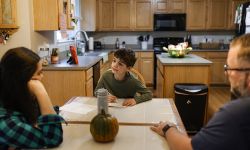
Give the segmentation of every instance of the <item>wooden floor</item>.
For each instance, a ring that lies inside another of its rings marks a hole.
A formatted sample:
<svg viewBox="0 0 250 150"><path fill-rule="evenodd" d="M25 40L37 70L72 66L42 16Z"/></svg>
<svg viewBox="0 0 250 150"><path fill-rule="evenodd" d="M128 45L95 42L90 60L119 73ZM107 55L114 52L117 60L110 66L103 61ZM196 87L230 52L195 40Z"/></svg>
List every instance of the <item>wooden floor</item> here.
<svg viewBox="0 0 250 150"><path fill-rule="evenodd" d="M219 110L219 108L225 104L230 101L230 88L228 87L210 87L209 92L208 108L207 113L208 113L207 116L207 120L208 120L212 117L215 112Z"/></svg>

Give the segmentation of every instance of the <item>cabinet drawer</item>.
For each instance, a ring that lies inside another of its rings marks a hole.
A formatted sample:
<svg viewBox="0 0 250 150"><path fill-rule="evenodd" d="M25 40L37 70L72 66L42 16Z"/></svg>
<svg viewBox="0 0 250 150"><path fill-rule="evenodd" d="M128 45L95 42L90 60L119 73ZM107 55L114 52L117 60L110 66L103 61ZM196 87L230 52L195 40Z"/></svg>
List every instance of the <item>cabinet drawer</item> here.
<svg viewBox="0 0 250 150"><path fill-rule="evenodd" d="M86 71L86 80L87 80L93 76L93 68L92 67L90 68Z"/></svg>
<svg viewBox="0 0 250 150"><path fill-rule="evenodd" d="M141 52L140 56L141 54L141 58L153 58L153 52Z"/></svg>
<svg viewBox="0 0 250 150"><path fill-rule="evenodd" d="M209 58L212 59L220 58L225 59L227 58L227 52L210 52L208 55Z"/></svg>

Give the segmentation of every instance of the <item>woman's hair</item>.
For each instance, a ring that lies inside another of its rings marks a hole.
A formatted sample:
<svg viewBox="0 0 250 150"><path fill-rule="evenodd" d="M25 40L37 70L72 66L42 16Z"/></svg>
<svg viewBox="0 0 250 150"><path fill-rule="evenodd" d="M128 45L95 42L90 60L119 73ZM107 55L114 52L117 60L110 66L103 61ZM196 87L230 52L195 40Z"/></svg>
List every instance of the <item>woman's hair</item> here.
<svg viewBox="0 0 250 150"><path fill-rule="evenodd" d="M133 67L136 61L136 59L134 51L133 51L129 49L117 49L119 50L115 51L114 56L119 59L125 64L126 64L127 67Z"/></svg>
<svg viewBox="0 0 250 150"><path fill-rule="evenodd" d="M250 34L248 33L249 34L245 34L236 38L231 42L230 47L232 47L239 46L240 50L238 53L237 58L238 56L239 60L241 60L246 61L250 63Z"/></svg>
<svg viewBox="0 0 250 150"><path fill-rule="evenodd" d="M21 112L26 118L29 122L33 124L35 123L40 112L38 103L34 95L30 93L28 86L28 81L30 80L37 69L38 62L40 61L40 57L32 51L24 47L18 47L9 50L5 53L1 60L0 65L0 97L3 107L10 111L10 112L15 111Z"/></svg>

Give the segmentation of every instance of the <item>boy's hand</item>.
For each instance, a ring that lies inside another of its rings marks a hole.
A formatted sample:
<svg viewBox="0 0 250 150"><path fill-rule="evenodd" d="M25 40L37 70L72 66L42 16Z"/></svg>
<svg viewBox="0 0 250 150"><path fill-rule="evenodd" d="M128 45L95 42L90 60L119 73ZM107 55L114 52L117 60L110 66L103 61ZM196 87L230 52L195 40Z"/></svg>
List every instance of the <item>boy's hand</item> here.
<svg viewBox="0 0 250 150"><path fill-rule="evenodd" d="M129 99L125 99L124 103L123 101L123 106L132 106L136 105L136 103L135 99L131 98Z"/></svg>
<svg viewBox="0 0 250 150"><path fill-rule="evenodd" d="M117 97L113 95L109 94L107 97L109 103L113 103L117 102Z"/></svg>

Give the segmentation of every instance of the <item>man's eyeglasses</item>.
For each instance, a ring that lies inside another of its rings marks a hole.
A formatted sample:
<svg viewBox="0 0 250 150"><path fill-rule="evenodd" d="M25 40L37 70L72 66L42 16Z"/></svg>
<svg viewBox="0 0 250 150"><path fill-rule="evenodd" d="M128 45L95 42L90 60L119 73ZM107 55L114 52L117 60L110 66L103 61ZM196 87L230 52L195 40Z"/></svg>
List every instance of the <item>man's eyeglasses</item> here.
<svg viewBox="0 0 250 150"><path fill-rule="evenodd" d="M250 68L230 68L226 63L224 66L224 71L228 72L226 71L230 70L234 71L245 72L250 71Z"/></svg>

